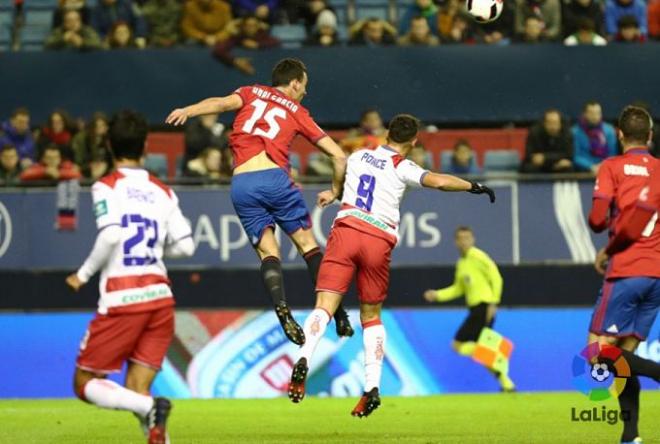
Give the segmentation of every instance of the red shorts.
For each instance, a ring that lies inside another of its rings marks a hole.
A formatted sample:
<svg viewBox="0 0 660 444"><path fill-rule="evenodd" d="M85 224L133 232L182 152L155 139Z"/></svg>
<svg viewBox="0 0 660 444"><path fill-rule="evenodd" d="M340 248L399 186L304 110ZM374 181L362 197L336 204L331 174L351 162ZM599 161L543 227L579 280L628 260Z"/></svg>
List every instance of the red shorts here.
<svg viewBox="0 0 660 444"><path fill-rule="evenodd" d="M173 336L174 332L174 306L169 306L150 311L128 314L108 315L97 314L90 324L80 345L80 350L77 360L77 367L91 372L103 374L115 372L119 372L124 362L128 360L154 369L159 370Z"/></svg>
<svg viewBox="0 0 660 444"><path fill-rule="evenodd" d="M393 244L385 239L362 232L357 229L339 224L334 226L330 234L318 277L316 291L327 291L344 295L348 290L354 275L357 271L357 289L360 302L368 304L380 304L386 299L389 283L390 263Z"/></svg>

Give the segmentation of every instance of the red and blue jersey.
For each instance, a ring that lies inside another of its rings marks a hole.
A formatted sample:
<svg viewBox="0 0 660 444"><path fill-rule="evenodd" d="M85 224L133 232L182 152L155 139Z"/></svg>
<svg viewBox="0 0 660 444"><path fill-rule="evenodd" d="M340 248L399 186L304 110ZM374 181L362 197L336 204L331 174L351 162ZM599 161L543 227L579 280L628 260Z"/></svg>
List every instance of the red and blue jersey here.
<svg viewBox="0 0 660 444"><path fill-rule="evenodd" d="M307 109L298 102L290 98L276 88L259 85L240 87L234 93L241 97L243 105L237 112L230 141L235 167L239 166L261 152L265 152L272 161L285 170L289 171L289 149L294 138L299 134L314 143L326 136L325 132L314 122Z"/></svg>

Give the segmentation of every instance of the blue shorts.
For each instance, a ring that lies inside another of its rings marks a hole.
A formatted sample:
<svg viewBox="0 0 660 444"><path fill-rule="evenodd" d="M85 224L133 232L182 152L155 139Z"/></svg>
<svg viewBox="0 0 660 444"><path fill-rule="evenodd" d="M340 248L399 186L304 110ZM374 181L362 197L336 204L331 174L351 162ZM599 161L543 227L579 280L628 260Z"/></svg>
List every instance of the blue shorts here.
<svg viewBox="0 0 660 444"><path fill-rule="evenodd" d="M244 173L233 176L231 187L231 197L234 208L252 245L256 246L260 241L265 229L270 227L274 229L276 223L286 234L291 234L300 229L309 229L311 225L311 219L301 192L295 185L287 173L278 167L266 170Z"/></svg>
<svg viewBox="0 0 660 444"><path fill-rule="evenodd" d="M610 280L606 280L601 290L592 315L590 330L593 334L619 337L634 336L641 340L645 340L654 322L660 306L660 279L647 277L633 277Z"/></svg>

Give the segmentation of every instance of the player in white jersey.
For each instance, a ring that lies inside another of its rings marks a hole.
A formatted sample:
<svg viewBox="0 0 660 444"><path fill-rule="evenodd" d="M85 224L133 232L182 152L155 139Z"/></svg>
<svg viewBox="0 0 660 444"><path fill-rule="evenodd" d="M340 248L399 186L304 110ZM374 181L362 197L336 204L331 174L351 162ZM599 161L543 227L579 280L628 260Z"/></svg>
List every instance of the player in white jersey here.
<svg viewBox="0 0 660 444"><path fill-rule="evenodd" d="M289 388L289 398L296 403L301 401L305 394L305 382L313 352L324 334L328 323L356 273L365 356L365 372L366 386L362 397L352 412L353 416L366 417L380 404L379 389L387 334L380 318L382 304L386 297L389 284L389 268L391 253L398 240L399 206L407 186L420 186L447 191L465 191L477 194L487 193L493 203L495 199L494 192L488 187L453 176L429 172L405 158L417 141L419 122L415 117L403 114L393 118L389 126L387 145L371 150L360 150L349 156L341 208L338 213L329 237L325 256L322 262L316 287L317 297L316 307L305 321L304 330L307 342L301 347L300 356L294 367ZM323 207L332 203L334 197L330 191L319 193L319 205Z"/></svg>
<svg viewBox="0 0 660 444"><path fill-rule="evenodd" d="M180 257L193 255L194 249L190 226L182 214L173 191L141 167L148 127L144 117L130 111L122 111L115 116L110 125L109 138L117 170L93 184L92 194L98 234L92 251L78 271L67 278L66 283L77 292L97 271L101 270L98 310L81 343L74 378L74 390L80 399L104 408L132 411L138 417L150 444L166 443L166 423L171 407L169 399L150 397L150 387L161 365L174 333L174 301L162 256ZM124 362L129 363L124 387L105 378L110 373L119 372Z"/></svg>

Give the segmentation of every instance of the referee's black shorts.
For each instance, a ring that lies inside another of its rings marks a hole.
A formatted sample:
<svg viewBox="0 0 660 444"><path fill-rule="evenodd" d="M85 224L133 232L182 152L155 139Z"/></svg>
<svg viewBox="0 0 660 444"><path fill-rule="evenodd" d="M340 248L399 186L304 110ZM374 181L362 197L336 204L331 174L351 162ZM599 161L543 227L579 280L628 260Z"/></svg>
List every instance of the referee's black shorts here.
<svg viewBox="0 0 660 444"><path fill-rule="evenodd" d="M492 304L481 303L469 308L469 313L468 315L456 333L454 340L458 342L466 342L477 341L481 332L484 327L492 328L495 320L495 315L489 322L487 319L488 307Z"/></svg>

